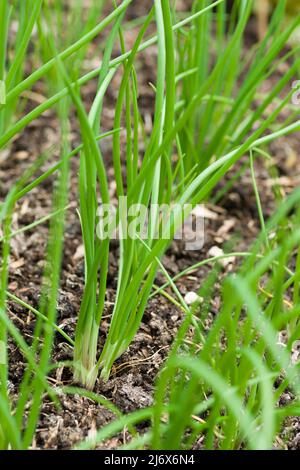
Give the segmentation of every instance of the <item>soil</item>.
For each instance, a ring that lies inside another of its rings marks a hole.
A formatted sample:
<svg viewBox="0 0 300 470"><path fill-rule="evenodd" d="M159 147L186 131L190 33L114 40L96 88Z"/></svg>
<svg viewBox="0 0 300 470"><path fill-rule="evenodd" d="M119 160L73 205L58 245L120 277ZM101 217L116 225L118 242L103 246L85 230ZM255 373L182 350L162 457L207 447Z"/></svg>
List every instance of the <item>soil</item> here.
<svg viewBox="0 0 300 470"><path fill-rule="evenodd" d="M95 392L110 400L124 413L151 405L156 376L168 354L169 349L183 317L182 312L164 297L158 295L149 301L140 329L129 349L116 363L107 384L98 379ZM208 214L205 230L205 244L202 251L186 252L180 242L174 242L162 262L172 276L195 263L206 258L212 247L218 247L226 251L229 245L235 251L247 251L259 232L259 221L250 173L249 168L215 205L207 204ZM62 395L60 411L45 397L33 449L67 449L114 419L114 413L86 398ZM81 229L76 210L79 204L77 186L78 160L75 156L71 164L71 180L69 196L70 207L67 212L61 286L58 301L58 323L68 335L73 336L84 283ZM48 234L48 222L19 235L12 240L9 291L34 307L38 307ZM3 200L12 184L41 152L59 140L58 122L53 111L49 111L31 124L14 142L10 149L0 154L0 200ZM300 182L299 146L300 135L293 135L271 144L270 151L278 170L278 177L282 191L287 194ZM20 229L51 212L52 193L55 177L51 177L40 186L20 201L14 214L13 229ZM149 84L155 82L155 72L156 55L155 48L150 48L139 57L140 101L143 117L147 123L153 111L154 94ZM275 206L272 181L263 161L258 158L255 163L257 181L266 218L271 214ZM113 304L116 287L118 248L113 246L110 257L109 287L107 291L105 315L101 330L101 338L106 333ZM26 340L30 343L35 321L34 315L13 302L9 302L10 315ZM22 356L14 344L10 342L10 385L12 396L16 394L25 366ZM288 421L278 441L278 447L300 449L300 421L295 418ZM177 282L177 286L182 294L199 289L212 268L209 264ZM111 129L114 115L114 103L118 92L119 78L117 75L109 90L104 109L103 129ZM235 259L222 268L210 306L211 316L217 315L220 304L218 286L223 276L237 267L239 260ZM63 361L71 359L71 350L61 336L56 334L53 361ZM68 367L62 367L48 378L55 387L72 384L72 377ZM127 430L105 443L105 448L114 449L131 439ZM145 14L148 2L134 2L128 17L133 17ZM88 106L96 90L96 81L91 81L82 91ZM111 166L111 139L106 139L101 145L107 166ZM76 118L72 116L72 147L80 143ZM125 40L130 48L134 35L134 30L125 32ZM57 155L53 154L43 167L43 171L52 165ZM159 285L166 281L160 273L155 283ZM35 91L43 94L43 86L38 82ZM266 86L270 88L277 77L272 76ZM218 189L223 188L227 181L221 182ZM238 170L236 166L226 180ZM111 178L111 194L115 189ZM248 160L246 156L238 165ZM36 105L29 101L28 106Z"/></svg>

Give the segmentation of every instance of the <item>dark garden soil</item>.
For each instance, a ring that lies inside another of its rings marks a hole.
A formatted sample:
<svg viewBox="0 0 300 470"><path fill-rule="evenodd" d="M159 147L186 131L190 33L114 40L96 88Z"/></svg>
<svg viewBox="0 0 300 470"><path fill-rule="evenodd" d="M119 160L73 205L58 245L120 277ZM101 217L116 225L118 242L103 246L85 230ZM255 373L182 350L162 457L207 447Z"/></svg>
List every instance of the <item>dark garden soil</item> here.
<svg viewBox="0 0 300 470"><path fill-rule="evenodd" d="M149 301L140 329L128 351L116 362L108 382L97 381L95 392L112 401L123 412L128 412L151 405L155 379L167 356L171 344L183 317L183 312L162 296L156 296ZM207 257L217 247L225 251L247 251L259 232L259 221L250 173L248 168L222 198L214 204L206 204L207 212L204 248L200 251L185 252L181 243L173 242L164 259L164 265L171 276ZM45 398L33 448L38 449L68 449L115 418L113 413L89 399L62 395L61 400L61 410L57 411L49 399ZM61 286L58 301L58 324L68 335L73 336L84 283L84 266L80 225L76 209L79 205L77 176L78 166L78 156L71 161L71 179L69 197L70 208L67 210ZM9 291L34 307L38 307L40 288L45 259L48 230L48 222L13 238L10 270ZM0 199L4 198L12 184L41 152L59 140L59 124L52 109L35 121L16 139L10 149L0 154ZM278 173L277 178L283 193L288 194L300 182L299 135L293 135L271 144L270 151ZM12 224L15 231L51 213L52 193L55 177L51 177L19 202ZM140 78L140 103L145 123L149 122L153 110L154 94L149 82L155 83L156 48L150 48L138 58L138 74ZM273 189L275 182L262 159L257 159L255 163L257 180L266 219L271 214L275 206ZM108 327L116 288L118 249L113 244L111 252L109 279L106 301L106 310L100 336L101 344ZM30 343L35 321L34 315L13 302L9 302L9 314L26 339ZM11 341L10 346L10 385L12 396L16 395L25 366L22 355ZM300 420L289 419L276 445L280 448L300 449ZM183 295L191 291L197 291L213 267L208 265L199 269L177 282L180 291ZM220 303L218 288L223 277L238 266L240 260L234 259L222 266L209 307L211 320L218 314ZM118 92L119 76L116 76L109 90L104 109L103 128L108 130L112 128L114 113L114 103ZM61 336L56 334L53 361L71 360L72 351ZM48 378L55 387L72 384L72 377L68 367L61 367ZM104 444L106 448L113 449L127 442L131 436L126 430ZM137 16L145 13L148 2L134 2L128 15ZM75 115L71 117L72 125L71 145L76 146L81 142ZM94 80L82 89L88 107L95 93L96 85ZM101 145L107 167L111 165L111 139L106 139ZM135 36L134 29L125 32L126 43L129 48ZM59 155L51 155L43 170L53 165ZM271 87L278 77L273 75L264 86ZM35 91L43 95L44 87L37 83ZM230 176L247 160L247 156L232 170ZM155 283L159 285L166 281L160 273ZM111 169L111 196L115 193ZM219 186L218 191L227 183L228 177ZM36 106L35 102L28 100L28 106ZM291 399L287 393L286 400Z"/></svg>

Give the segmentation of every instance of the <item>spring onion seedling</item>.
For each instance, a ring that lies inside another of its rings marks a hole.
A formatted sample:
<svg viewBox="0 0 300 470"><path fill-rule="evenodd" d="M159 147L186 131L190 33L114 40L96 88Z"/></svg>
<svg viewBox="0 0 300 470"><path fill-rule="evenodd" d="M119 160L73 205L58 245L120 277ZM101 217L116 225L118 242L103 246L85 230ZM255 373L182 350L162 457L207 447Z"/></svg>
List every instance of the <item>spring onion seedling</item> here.
<svg viewBox="0 0 300 470"><path fill-rule="evenodd" d="M1 250L0 291L0 449L29 449L34 439L44 398L48 396L59 407L58 391L50 385L49 375L60 365L51 363L56 333L72 347L74 381L85 388L66 387L59 393L78 393L113 411L117 419L77 447L89 448L119 432L126 426L132 435L131 448L146 446L156 449L191 448L202 440L204 448L242 449L270 449L284 417L299 414L298 402L279 409L278 403L283 391L289 386L298 400L299 384L296 364L289 364L293 346L299 335L299 309L300 251L298 190L285 200L277 197L278 209L271 220L266 220L259 187L255 175L255 159L268 156L270 143L300 131L299 111L292 101L300 86L292 86L300 71L299 46L287 45L300 23L300 14L284 24L285 1L278 2L271 16L267 33L262 41L250 48L246 42L254 1L236 0L230 12L226 0L194 0L189 12L178 12L176 1L155 0L145 16L128 22L128 12L134 0L114 2L90 1L61 2L57 0L0 0L0 150L8 160L20 135L38 120L53 114L57 120L59 141L39 158L35 154L29 166L10 187L0 206ZM220 256L205 259L172 278L165 267L163 258L177 233L196 205L222 196L245 170L249 169L262 233L250 251L231 250L242 263L236 276L228 276L222 286L221 307L208 332L203 326L208 314L207 307L218 279ZM164 368L159 374L153 407L124 416L109 402L92 392L99 374L106 381L116 360L128 349L140 326L149 300L162 293L181 309L185 317ZM83 290L74 333L66 332L56 320L66 231L65 218L69 200L70 167L76 166L78 214L84 248L84 269ZM39 304L34 308L9 289L11 247L16 235L39 229L41 223L50 225ZM15 230L12 223L19 203L33 191L37 191L50 176L55 182L51 191L52 209L23 228ZM203 305L188 306L175 282L192 268L214 264L198 295L204 299ZM140 57L147 50L152 51L156 60L154 79L148 88L154 101L150 119L145 118L140 99L142 95ZM10 371L9 340L19 348L27 366L13 400L8 380ZM16 302L35 316L31 339L23 337L10 315L8 301ZM112 312L107 323L107 299L112 241L118 235L118 262ZM103 232L103 209L114 202L116 230L108 222L108 230ZM105 121L107 95L114 100L113 124L107 127ZM153 420L146 435L138 435L134 425L146 420ZM285 347L278 346L278 335L283 329L288 332ZM141 237L141 207L146 209L148 218ZM158 271L166 278L162 286L155 286ZM102 138L111 138L111 153L102 144ZM132 27L137 34L132 33L129 48L126 33ZM223 178L229 179L224 189L216 192ZM71 144L74 133L79 141L74 149ZM271 76L273 86L267 90L266 85ZM51 156L58 152L59 158L54 163ZM239 172L232 179L232 170ZM31 98L39 96L38 104Z"/></svg>

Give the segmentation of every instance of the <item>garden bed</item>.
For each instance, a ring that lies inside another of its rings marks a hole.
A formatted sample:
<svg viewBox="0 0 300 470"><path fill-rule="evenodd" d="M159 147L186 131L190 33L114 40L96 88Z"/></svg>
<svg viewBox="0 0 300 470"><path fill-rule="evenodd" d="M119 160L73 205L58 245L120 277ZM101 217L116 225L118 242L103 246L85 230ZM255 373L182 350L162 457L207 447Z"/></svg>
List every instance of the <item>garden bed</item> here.
<svg viewBox="0 0 300 470"><path fill-rule="evenodd" d="M149 299L140 328L128 350L115 362L108 382L98 378L94 392L110 401L124 414L152 405L156 378L164 364L184 316L182 309L160 293ZM163 259L163 265L172 277L216 252L216 247L224 252L248 252L260 232L260 222L249 166L220 198L214 199L225 188L227 183L249 159L245 154L214 190L210 201L206 202L205 243L201 251L186 251L182 242L174 240ZM49 397L45 395L32 449L69 449L115 419L114 412L88 398L61 393L59 397L62 408L58 409ZM73 339L84 286L84 251L79 217L78 184L79 159L72 157L69 199L66 219L62 271L57 310L57 325ZM49 220L17 235L12 240L8 291L33 307L38 309L46 252ZM3 150L0 155L0 195L2 202L11 186L37 156L60 140L59 123L53 111L49 110L27 127L14 141L8 150ZM300 133L281 138L270 144L269 149L277 175L271 176L266 160L259 156L255 161L255 173L265 219L269 218L276 207L273 188L277 182L283 195L289 195L300 183L300 162L299 155ZM12 221L12 230L18 230L51 213L55 177L50 177L18 202ZM153 115L155 92L149 84L155 82L156 47L151 47L138 56L136 64L140 83L139 102L143 119L147 124ZM110 260L104 313L99 343L99 352L104 342L116 294L118 270L118 244L113 242L110 252ZM210 300L204 299L208 306L207 329L218 315L221 303L220 288L222 281L240 265L241 260L237 255L221 264ZM26 341L30 344L36 319L34 314L9 298L8 305L9 317L19 329ZM17 346L10 340L9 345L10 366L9 373L9 387L12 398L17 396L20 382L26 369L26 363ZM183 297L190 292L197 292L216 264L208 263L180 279L176 284ZM274 444L277 448L300 449L300 422L298 418L288 418L281 433ZM102 129L107 132L113 127L114 107L120 84L121 71L111 83L104 104ZM68 365L62 365L49 375L49 383L56 389L73 385L73 375ZM100 143L109 177L109 190L112 198L117 197L112 167L112 141L109 137ZM53 362L72 361L72 349L60 334L56 332L53 350ZM126 427L122 432L104 442L99 448L115 449L130 441L131 433ZM150 2L133 2L126 14L127 19L139 18L147 13ZM82 97L88 109L97 90L97 80L92 80L82 89ZM28 110L44 95L44 83L37 82L27 104ZM73 148L82 143L74 111L70 139ZM139 26L124 31L124 39L128 48L132 47ZM248 27L247 43L252 46L257 24L253 17ZM281 74L279 69L263 83L268 91ZM54 150L40 171L46 171L57 160L58 154ZM158 287L167 280L160 271L155 282ZM143 433L149 428L146 422L137 429ZM284 396L287 404L292 397L287 390ZM89 70L93 64L88 62L84 65ZM202 447L200 438L195 448ZM289 64L281 64L283 72ZM103 35L94 42L103 41ZM121 52L114 50L115 57ZM282 113L282 121L286 116Z"/></svg>

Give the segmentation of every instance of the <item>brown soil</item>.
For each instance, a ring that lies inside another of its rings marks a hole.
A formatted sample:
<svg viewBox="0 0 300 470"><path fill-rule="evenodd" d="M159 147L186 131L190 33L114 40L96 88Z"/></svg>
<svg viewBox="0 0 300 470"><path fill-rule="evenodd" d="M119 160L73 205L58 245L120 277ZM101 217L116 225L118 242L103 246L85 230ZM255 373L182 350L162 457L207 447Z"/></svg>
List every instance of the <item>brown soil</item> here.
<svg viewBox="0 0 300 470"><path fill-rule="evenodd" d="M151 405L156 376L168 354L169 349L183 316L182 312L160 295L149 301L140 329L128 351L116 362L108 383L98 380L95 392L109 399L124 413ZM248 169L238 181L216 205L207 205L212 215L206 222L206 239L204 248L199 252L185 252L180 243L173 243L164 259L164 265L172 276L189 266L205 258L211 247L216 246L224 249L229 245L235 250L247 250L259 232L259 222L250 174ZM68 449L95 430L100 428L114 419L113 413L86 398L61 396L62 409L58 411L49 399L45 398L33 448L54 449ZM75 157L72 161L72 174L69 198L71 206L67 214L61 288L59 294L57 322L69 335L73 336L83 288L83 267L81 230L76 210L78 206L77 178L78 162ZM48 223L37 228L13 238L9 290L34 307L38 307L40 286L44 264L48 230ZM8 152L2 152L0 156L0 196L2 201L12 184L41 152L59 139L58 122L53 112L49 111L32 124L17 138ZM282 191L289 193L300 181L299 151L300 137L295 135L272 144L270 150L278 169ZM14 215L13 228L18 229L50 213L52 189L56 178L52 177L20 201ZM151 115L154 98L149 82L155 82L155 48L150 48L139 58L140 92L140 102L144 116ZM274 198L270 176L261 160L257 160L256 165L258 184L266 217L270 215L274 207ZM9 301L9 314L29 343L36 320L31 312ZM101 332L103 336L106 332L115 294L117 271L117 247L112 249L105 317ZM10 385L12 395L16 394L25 367L22 356L12 342L10 348ZM212 266L205 266L176 283L182 294L199 289ZM300 449L300 420L289 420L279 445ZM118 90L118 76L109 91L104 111L104 128L111 129L114 112L113 104ZM52 361L62 361L71 359L71 350L61 337L57 334ZM73 383L69 368L60 368L49 378L56 387ZM130 439L126 430L107 442L105 448L115 448ZM210 305L211 316L218 314L220 302L217 284ZM108 166L111 159L111 140L102 141L102 150ZM90 82L83 90L88 104L95 93L96 82ZM139 5L139 12L134 5L131 11L132 16L144 14L146 2L133 2ZM72 146L81 142L73 116ZM221 270L219 282L227 272L236 268L238 259ZM129 47L132 41L132 31L128 31L125 36ZM43 170L51 166L55 160L54 156L44 165ZM161 284L166 280L159 274L156 283ZM272 86L273 76L267 86ZM115 191L112 182L111 191Z"/></svg>

